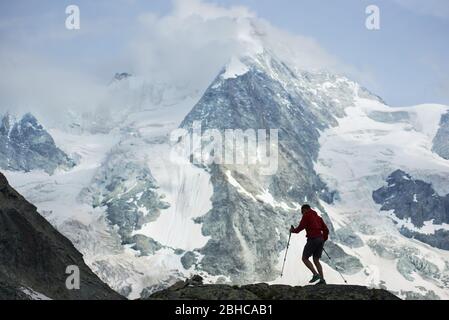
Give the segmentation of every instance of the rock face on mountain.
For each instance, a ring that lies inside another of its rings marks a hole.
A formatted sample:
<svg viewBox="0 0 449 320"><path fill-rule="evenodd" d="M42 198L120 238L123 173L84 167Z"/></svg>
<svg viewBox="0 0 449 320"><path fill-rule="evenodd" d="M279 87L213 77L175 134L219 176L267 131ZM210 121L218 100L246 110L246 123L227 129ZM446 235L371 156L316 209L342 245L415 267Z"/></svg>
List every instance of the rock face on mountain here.
<svg viewBox="0 0 449 320"><path fill-rule="evenodd" d="M76 164L65 153L56 146L53 139L37 120L34 116L28 113L22 117L21 121L15 121L11 115L7 114L3 117L0 123L0 168L7 170L28 172L37 169L41 169L50 174L52 174L57 167L68 168L72 167Z"/></svg>
<svg viewBox="0 0 449 320"><path fill-rule="evenodd" d="M449 112L448 112L441 116L440 125L436 135L433 140L433 146L432 150L443 158L449 160Z"/></svg>
<svg viewBox="0 0 449 320"><path fill-rule="evenodd" d="M114 78L114 79L119 81L127 78L131 77L132 75L126 72L121 72L123 73L115 73Z"/></svg>
<svg viewBox="0 0 449 320"><path fill-rule="evenodd" d="M410 116L409 113L403 111L389 112L372 111L372 112L368 114L369 117L374 120L380 122L389 123L393 123L406 122L410 120Z"/></svg>
<svg viewBox="0 0 449 320"><path fill-rule="evenodd" d="M337 194L328 189L313 169L319 150L319 131L337 123L337 118L343 116L345 107L353 104L354 92L374 99L378 98L355 86L349 80L324 73L311 74L306 72L295 72L269 54L262 54L254 58L241 59L248 70L237 77L226 77L226 71L222 72L209 87L201 99L183 121L181 127L193 133L195 122L201 123L201 130L217 130L222 133L229 129L240 130L278 130L278 147L277 170L271 175L260 174L258 165L246 166L222 163L210 165L208 169L214 189L212 200L213 209L196 221L203 224L203 235L212 237L206 246L198 250L204 257L201 263L203 269L213 275L228 275L236 283L274 280L279 274L275 267L279 252L285 248L288 232L280 232L299 220L299 216L293 217L301 203L307 202L321 211L333 234L333 225L320 204L319 199L331 204ZM358 258L349 256L335 244L333 252L335 259L330 264L352 274L361 270L362 266ZM306 88L325 88L327 83L335 83L335 89L311 92Z"/></svg>
<svg viewBox="0 0 449 320"><path fill-rule="evenodd" d="M409 222L409 225L405 224L400 225L400 232L407 237L414 238L438 248L449 250L449 231L444 229L442 224L449 224L449 195L441 196L437 194L432 185L423 181L414 179L408 174L401 170L397 170L390 175L387 179L388 185L381 188L373 192L373 198L376 203L382 205L381 210L386 211L393 210L393 213L400 222ZM425 232L419 229L424 227L426 222L435 226L434 232Z"/></svg>
<svg viewBox="0 0 449 320"><path fill-rule="evenodd" d="M129 245L134 249L139 251L141 255L146 256L154 254L156 251L162 248L160 244L151 238L144 235L133 235L133 231L141 229L144 224L156 220L160 214L160 210L167 208L168 204L161 199L157 192L157 186L149 168L139 161L133 161L132 156L126 149L114 148L105 160L101 169L96 173L90 186L82 191L81 198L85 198L94 207L105 207L109 222L116 227L121 239L122 244Z"/></svg>
<svg viewBox="0 0 449 320"><path fill-rule="evenodd" d="M388 291L381 289L371 289L362 286L346 285L315 285L307 286L269 285L265 283L261 283L241 286L233 286L221 284L204 284L199 280L193 281L190 279L186 281L180 281L171 287L153 294L147 299L172 300L202 300L206 299L211 300L398 300L400 299Z"/></svg>
<svg viewBox="0 0 449 320"><path fill-rule="evenodd" d="M123 299L120 295L111 289L96 276L84 263L82 255L77 251L70 241L53 228L43 217L38 214L35 207L28 202L9 185L5 177L0 172L0 299ZM80 273L80 289L67 290L66 281L70 274L66 272L68 266L78 266Z"/></svg>

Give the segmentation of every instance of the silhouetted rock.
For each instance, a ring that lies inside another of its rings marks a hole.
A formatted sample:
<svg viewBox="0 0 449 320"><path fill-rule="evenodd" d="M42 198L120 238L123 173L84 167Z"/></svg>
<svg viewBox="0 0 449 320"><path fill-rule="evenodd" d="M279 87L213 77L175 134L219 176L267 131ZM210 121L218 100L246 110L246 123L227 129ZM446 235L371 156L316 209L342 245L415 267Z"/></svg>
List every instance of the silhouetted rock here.
<svg viewBox="0 0 449 320"><path fill-rule="evenodd" d="M7 180L0 172L0 299L124 299L120 295L111 289L96 276L83 261L83 257L75 248L72 243L55 229L36 211L36 207L28 202L8 184ZM69 275L66 271L68 266L78 266L80 273L80 288L72 290L67 289L66 280Z"/></svg>
<svg viewBox="0 0 449 320"><path fill-rule="evenodd" d="M348 285L313 285L301 287L300 286L276 285L269 285L265 283L261 283L241 286L234 286L222 284L204 284L200 283L193 285L193 278L185 281L180 281L167 289L152 294L148 299L172 300L279 300L398 300L400 299L388 291L381 289L371 289L362 286Z"/></svg>

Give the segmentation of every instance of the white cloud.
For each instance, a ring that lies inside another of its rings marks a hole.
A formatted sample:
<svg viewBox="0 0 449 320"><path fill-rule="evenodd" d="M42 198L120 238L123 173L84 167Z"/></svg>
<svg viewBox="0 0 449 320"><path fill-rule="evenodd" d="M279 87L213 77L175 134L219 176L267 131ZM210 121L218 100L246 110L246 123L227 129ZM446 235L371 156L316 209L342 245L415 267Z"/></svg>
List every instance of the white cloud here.
<svg viewBox="0 0 449 320"><path fill-rule="evenodd" d="M212 3L208 3L200 0L174 0L174 15L182 18L186 18L197 15L204 19L209 20L221 18L226 17L235 19L255 17L255 14L250 11L247 7L241 6L233 6L229 8L225 8Z"/></svg>
<svg viewBox="0 0 449 320"><path fill-rule="evenodd" d="M52 62L40 57L13 49L2 49L0 53L0 69L2 73L0 80L0 115L7 111L19 114L31 111L45 118L51 118L60 116L70 108L86 111L92 109L105 93L105 87L87 74L80 73L68 66L66 68L55 66Z"/></svg>
<svg viewBox="0 0 449 320"><path fill-rule="evenodd" d="M224 7L198 0L175 0L173 4L173 9L168 15L160 16L150 12L141 14L136 21L130 21L123 31L128 42L120 43L124 49L120 70L110 66L111 60L104 56L92 57L98 61L97 71L109 67L111 76L118 71L127 71L158 83L167 83L188 90L204 90L233 56L259 52L266 46L296 67L303 69L328 69L357 75L357 71L341 64L337 59L325 51L314 39L288 33L275 27L268 22L259 18L247 8L240 6ZM45 114L49 117L57 117L66 112L68 108L91 111L104 101L105 85L110 79L105 79L99 84L97 75L79 71L87 68L78 68L76 64L58 64L48 57L14 50L3 43L0 47L0 67L2 74L0 81L0 112L5 109L17 108L25 111L29 108L36 113ZM99 38L109 37L113 39L118 26L111 26L110 34L104 29L106 24L99 20L94 23L103 27ZM76 61L72 56L71 62Z"/></svg>
<svg viewBox="0 0 449 320"><path fill-rule="evenodd" d="M174 2L174 8L171 14L160 17L151 13L141 15L139 21L141 25L140 32L133 41L129 49L134 73L144 73L149 76L157 77L160 81L171 82L187 83L203 89L217 74L220 69L234 56L261 52L266 47L300 69L328 69L342 71L347 71L351 69L345 67L334 57L325 51L314 39L298 35L294 35L276 28L268 22L259 18L247 8L238 6L227 8L197 0L179 0Z"/></svg>

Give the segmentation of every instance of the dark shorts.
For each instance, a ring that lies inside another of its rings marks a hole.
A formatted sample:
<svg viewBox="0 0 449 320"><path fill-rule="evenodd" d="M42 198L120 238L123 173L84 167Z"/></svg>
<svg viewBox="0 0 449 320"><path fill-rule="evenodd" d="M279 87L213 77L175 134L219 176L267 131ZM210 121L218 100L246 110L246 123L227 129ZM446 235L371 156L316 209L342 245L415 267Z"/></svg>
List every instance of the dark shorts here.
<svg viewBox="0 0 449 320"><path fill-rule="evenodd" d="M306 245L305 245L302 257L307 259L311 257L312 256L316 259L322 258L321 257L323 250L324 242L323 238L308 238L307 241Z"/></svg>

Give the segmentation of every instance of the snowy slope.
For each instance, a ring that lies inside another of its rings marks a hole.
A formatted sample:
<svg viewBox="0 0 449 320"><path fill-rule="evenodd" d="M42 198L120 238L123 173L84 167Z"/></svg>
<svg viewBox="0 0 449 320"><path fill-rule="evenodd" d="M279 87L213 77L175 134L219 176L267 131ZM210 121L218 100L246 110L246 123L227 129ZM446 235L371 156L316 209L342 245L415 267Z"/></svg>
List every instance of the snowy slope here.
<svg viewBox="0 0 449 320"><path fill-rule="evenodd" d="M420 177L429 182L435 181L438 186L449 178L449 161L443 159L431 151L432 147L432 140L436 133L441 115L446 112L449 108L441 105L424 105L402 108L391 108L377 101L357 98L355 106L346 109L347 116L339 120L337 126L324 131L320 139L321 147L316 169L331 189L338 190L340 199L332 205L327 205L326 210L336 224L337 229L349 225L367 246L350 249L356 256L360 256L367 266L372 265L377 272L375 286L383 285L406 298L405 290L419 292L424 295L428 291L432 291L440 297L445 299L449 298L448 291L442 280L448 276L448 264L449 252L433 248L416 240L404 238L399 232L390 215L379 213L379 205L375 204L372 197L372 192L383 186L388 175L396 169L400 169ZM396 112L406 112L409 116L409 120L389 123L372 120L373 112L391 113ZM413 264L420 260L423 265L420 272L412 271L408 280L403 272L397 271L404 259ZM438 269L427 273L424 269L426 263ZM351 281L363 281L364 276L360 276ZM429 281L426 277L433 279Z"/></svg>
<svg viewBox="0 0 449 320"><path fill-rule="evenodd" d="M73 113L69 115L72 125L66 129L60 127L49 130L57 146L67 153L77 159L79 163L71 170L58 170L51 176L44 172L34 171L27 173L6 171L5 175L11 180L12 185L25 195L27 199L36 205L40 213L72 241L83 254L87 263L98 275L115 289L131 298L137 298L146 287L168 286L182 276L190 276L190 272L184 269L180 259L184 251L202 246L207 239L201 235L200 225L194 224L191 218L202 214L208 207L208 175L190 164L175 166L167 162L169 147L165 144L168 133L176 127L198 98L196 92L189 94L169 87L165 88L161 85L152 85L152 91L147 91L150 84L141 79L127 78L111 83L112 98L118 97L129 106L124 113L115 115L113 124L116 128L106 128L97 122L97 114L85 115L80 126L73 126L79 117ZM161 243L164 247L151 256L142 256L140 252L122 245L116 227L110 224L105 207L93 207L84 195L86 188L90 188L94 177L103 166L111 150L126 150L123 155L134 155L124 161L145 162L150 166L161 187L160 193L165 196L170 205L161 215L161 220L140 230L136 230L136 234L149 234ZM198 203L202 203L203 210L196 211ZM205 187L198 189L194 188L199 184ZM192 197L190 192L197 196Z"/></svg>

